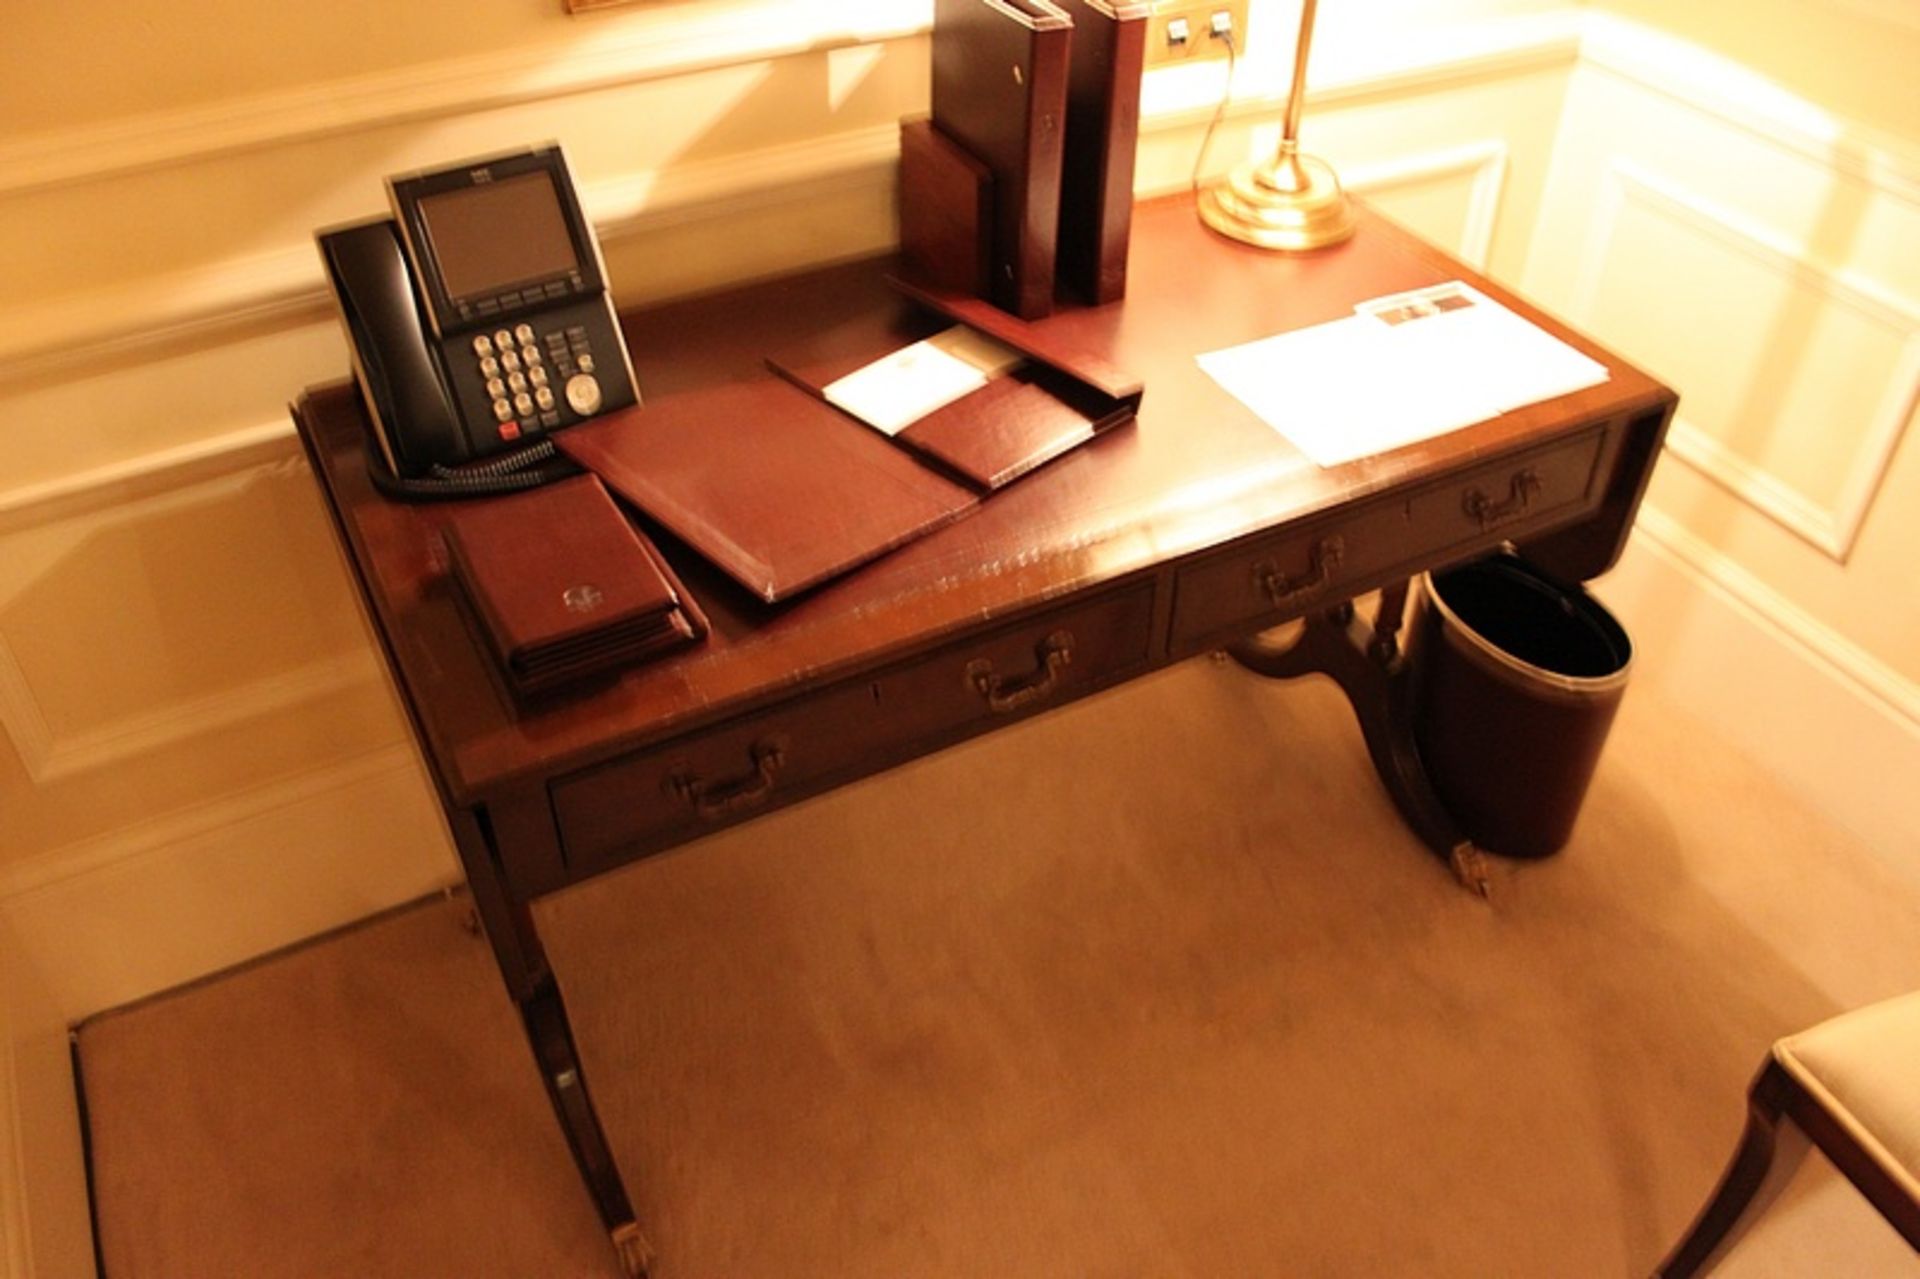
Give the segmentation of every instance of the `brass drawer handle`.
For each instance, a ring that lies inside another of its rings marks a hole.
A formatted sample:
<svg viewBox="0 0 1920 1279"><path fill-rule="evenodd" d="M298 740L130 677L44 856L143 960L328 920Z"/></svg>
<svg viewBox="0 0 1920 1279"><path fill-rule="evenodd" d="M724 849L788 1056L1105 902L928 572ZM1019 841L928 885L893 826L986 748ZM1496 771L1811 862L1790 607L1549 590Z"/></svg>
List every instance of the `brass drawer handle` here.
<svg viewBox="0 0 1920 1279"><path fill-rule="evenodd" d="M1316 542L1310 554L1308 567L1305 572L1293 577L1282 575L1274 561L1266 560L1255 563L1254 572L1264 593L1275 607L1284 607L1304 600L1322 591L1330 585L1334 569L1338 567L1344 557L1344 539L1338 536L1329 536Z"/></svg>
<svg viewBox="0 0 1920 1279"><path fill-rule="evenodd" d="M1050 634L1035 647L1036 669L1028 675L1012 678L996 676L991 659L976 659L968 663L963 672L967 682L985 701L990 711L997 714L1008 713L1044 698L1053 692L1063 671L1071 662L1073 635L1063 628Z"/></svg>
<svg viewBox="0 0 1920 1279"><path fill-rule="evenodd" d="M1503 500L1495 501L1477 487L1463 494L1463 509L1468 516L1477 520L1482 530L1488 530L1523 516L1528 510L1532 499L1541 492L1543 485L1536 471L1531 466L1520 470L1511 477L1508 496Z"/></svg>
<svg viewBox="0 0 1920 1279"><path fill-rule="evenodd" d="M742 777L716 782L703 781L684 770L677 770L666 778L666 789L694 808L700 818L711 820L760 804L771 794L776 776L785 763L783 745L775 740L763 740L752 747L750 754L752 771Z"/></svg>

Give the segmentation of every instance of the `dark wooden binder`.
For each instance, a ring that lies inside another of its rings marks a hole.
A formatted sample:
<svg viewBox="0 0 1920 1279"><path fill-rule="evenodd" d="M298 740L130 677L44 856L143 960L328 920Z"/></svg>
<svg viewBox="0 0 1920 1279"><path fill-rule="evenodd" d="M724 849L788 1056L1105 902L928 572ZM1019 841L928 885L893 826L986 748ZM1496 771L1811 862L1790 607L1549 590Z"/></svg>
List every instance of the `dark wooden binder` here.
<svg viewBox="0 0 1920 1279"><path fill-rule="evenodd" d="M985 296L991 288L994 186L991 171L964 148L945 136L927 116L902 120L899 203L902 272L914 279L948 291Z"/></svg>
<svg viewBox="0 0 1920 1279"><path fill-rule="evenodd" d="M1124 295L1145 46L1152 4L1144 0L1054 0L1073 22L1057 248L1057 280L1069 295L1096 305L1117 301Z"/></svg>
<svg viewBox="0 0 1920 1279"><path fill-rule="evenodd" d="M1048 315L1053 307L1072 20L1048 0L936 0L932 42L932 114L935 125L987 167L994 179L991 301L1024 319Z"/></svg>

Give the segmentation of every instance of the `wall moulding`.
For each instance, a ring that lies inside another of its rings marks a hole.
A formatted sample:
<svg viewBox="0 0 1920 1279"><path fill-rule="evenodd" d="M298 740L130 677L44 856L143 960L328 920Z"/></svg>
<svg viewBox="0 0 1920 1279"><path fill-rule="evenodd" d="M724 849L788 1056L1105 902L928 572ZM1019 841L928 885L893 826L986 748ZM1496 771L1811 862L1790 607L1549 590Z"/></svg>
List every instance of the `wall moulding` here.
<svg viewBox="0 0 1920 1279"><path fill-rule="evenodd" d="M1633 206L1713 240L1768 273L1806 289L1892 336L1899 345L1869 419L1861 425L1837 494L1831 501L1820 501L1801 490L1793 481L1736 452L1682 413L1671 426L1667 446L1673 455L1788 531L1840 564L1850 556L1920 400L1920 307L1854 271L1822 266L1782 235L1630 160L1615 156L1602 177L1571 309L1575 322L1591 329L1623 216Z"/></svg>
<svg viewBox="0 0 1920 1279"><path fill-rule="evenodd" d="M1859 702L1894 720L1920 749L1920 687L1785 597L1747 569L1661 511L1643 506L1636 518L1634 536L1658 546L1672 560L1684 566L1692 576L1752 622L1786 640L1818 672L1847 689Z"/></svg>
<svg viewBox="0 0 1920 1279"><path fill-rule="evenodd" d="M1752 72L1697 47L1621 18L1591 12L1584 17L1580 47L1581 63L1719 120L1752 136L1874 187L1878 192L1920 204L1920 147L1832 115L1782 90ZM1858 0L1862 3L1910 8L1899 0Z"/></svg>
<svg viewBox="0 0 1920 1279"><path fill-rule="evenodd" d="M321 655L228 684L203 687L184 696L140 705L99 722L61 729L49 714L45 687L37 688L15 649L14 637L0 627L0 728L14 745L29 780L39 787L173 748L230 727L311 706L377 683L380 676L370 653L362 649ZM36 503L14 504L11 512L16 530L51 523L50 513L59 510L93 528L108 528L198 507L200 503L232 496L256 480L306 466L294 455L290 426L259 450L242 446L150 460L86 478L92 481ZM249 465L242 459L264 452Z"/></svg>
<svg viewBox="0 0 1920 1279"><path fill-rule="evenodd" d="M1510 161L1510 149L1505 140L1494 138L1438 151L1418 153L1375 164L1354 166L1348 170L1343 183L1358 195L1378 195L1400 188L1457 176L1469 178L1468 202L1460 242L1450 248L1475 269L1486 269Z"/></svg>
<svg viewBox="0 0 1920 1279"><path fill-rule="evenodd" d="M0 195L103 178L294 142L559 98L599 89L856 44L883 42L921 34L929 26L925 7L886 0L842 0L832 5L797 5L770 0L675 7L672 23L642 24L564 45L541 45L184 109L154 112L106 124L51 131L0 145Z"/></svg>

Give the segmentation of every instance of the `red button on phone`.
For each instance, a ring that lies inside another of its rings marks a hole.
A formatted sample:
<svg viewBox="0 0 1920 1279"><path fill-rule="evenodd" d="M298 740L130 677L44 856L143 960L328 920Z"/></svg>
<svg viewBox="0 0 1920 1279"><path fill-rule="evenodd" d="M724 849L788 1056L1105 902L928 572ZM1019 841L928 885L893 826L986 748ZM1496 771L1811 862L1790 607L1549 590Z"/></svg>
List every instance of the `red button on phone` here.
<svg viewBox="0 0 1920 1279"><path fill-rule="evenodd" d="M520 425L513 420L500 424L499 433L503 440L517 440L522 434Z"/></svg>

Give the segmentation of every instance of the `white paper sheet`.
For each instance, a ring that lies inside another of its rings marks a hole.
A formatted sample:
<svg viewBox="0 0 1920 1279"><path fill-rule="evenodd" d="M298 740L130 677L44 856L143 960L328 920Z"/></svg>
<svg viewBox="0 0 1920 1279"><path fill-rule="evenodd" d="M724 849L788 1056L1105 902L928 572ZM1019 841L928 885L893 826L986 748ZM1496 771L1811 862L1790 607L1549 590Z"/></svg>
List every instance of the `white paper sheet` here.
<svg viewBox="0 0 1920 1279"><path fill-rule="evenodd" d="M929 413L985 385L993 377L1014 368L1025 358L1018 352L966 326L956 326L883 357L823 387L825 399L891 436Z"/></svg>
<svg viewBox="0 0 1920 1279"><path fill-rule="evenodd" d="M1353 316L1198 356L1201 368L1321 466L1330 466L1412 444L1492 417L1515 408L1606 381L1606 368L1463 282L1456 281L1360 303Z"/></svg>

